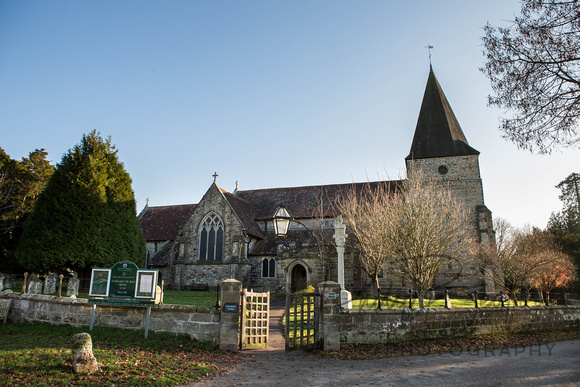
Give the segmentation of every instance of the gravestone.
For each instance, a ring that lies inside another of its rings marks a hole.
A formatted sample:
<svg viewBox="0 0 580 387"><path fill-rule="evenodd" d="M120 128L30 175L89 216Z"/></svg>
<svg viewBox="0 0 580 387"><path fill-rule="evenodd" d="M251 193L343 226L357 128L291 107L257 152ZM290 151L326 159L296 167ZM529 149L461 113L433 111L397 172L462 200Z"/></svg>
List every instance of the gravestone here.
<svg viewBox="0 0 580 387"><path fill-rule="evenodd" d="M156 287L156 291L155 304L159 305L163 304L163 291L161 287L162 286L157 285Z"/></svg>
<svg viewBox="0 0 580 387"><path fill-rule="evenodd" d="M449 295L447 291L445 291L445 296L444 294L445 300L445 308L450 309L452 307L451 302L450 296Z"/></svg>
<svg viewBox="0 0 580 387"><path fill-rule="evenodd" d="M91 336L87 333L80 333L72 336L72 341L73 371L76 373L84 373L91 374L98 371L100 367L96 360L92 351L92 343Z"/></svg>
<svg viewBox="0 0 580 387"><path fill-rule="evenodd" d="M56 291L56 281L58 277L56 273L51 272L47 275L45 279L44 294L54 294Z"/></svg>
<svg viewBox="0 0 580 387"><path fill-rule="evenodd" d="M36 274L32 274L31 276L30 274L30 279L28 287L28 293L31 294L41 294L42 290L42 283Z"/></svg>
<svg viewBox="0 0 580 387"><path fill-rule="evenodd" d="M68 282L67 292L67 296L78 296L79 290L80 281L78 277L77 273L73 272Z"/></svg>
<svg viewBox="0 0 580 387"><path fill-rule="evenodd" d="M4 286L7 289L11 289L13 287L12 280L15 279L15 275L13 274L11 275L6 275L6 279L5 277L6 282Z"/></svg>
<svg viewBox="0 0 580 387"><path fill-rule="evenodd" d="M4 288L4 281L5 275L1 274L0 275L0 290L1 292Z"/></svg>

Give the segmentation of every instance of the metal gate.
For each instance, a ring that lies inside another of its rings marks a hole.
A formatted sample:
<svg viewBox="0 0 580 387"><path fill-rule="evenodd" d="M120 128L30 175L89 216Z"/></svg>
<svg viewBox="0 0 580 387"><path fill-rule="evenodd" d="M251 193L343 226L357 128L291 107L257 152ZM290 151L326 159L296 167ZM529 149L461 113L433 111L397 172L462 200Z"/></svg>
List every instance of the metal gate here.
<svg viewBox="0 0 580 387"><path fill-rule="evenodd" d="M259 348L268 346L269 323L269 300L270 302L269 292L263 293L259 293L243 289L242 293L241 324L241 332L240 345L241 349Z"/></svg>
<svg viewBox="0 0 580 387"><path fill-rule="evenodd" d="M286 351L297 350L299 349L306 350L316 349L320 341L319 334L320 300L319 294L313 293L306 293L304 294L287 294L286 303L285 346Z"/></svg>

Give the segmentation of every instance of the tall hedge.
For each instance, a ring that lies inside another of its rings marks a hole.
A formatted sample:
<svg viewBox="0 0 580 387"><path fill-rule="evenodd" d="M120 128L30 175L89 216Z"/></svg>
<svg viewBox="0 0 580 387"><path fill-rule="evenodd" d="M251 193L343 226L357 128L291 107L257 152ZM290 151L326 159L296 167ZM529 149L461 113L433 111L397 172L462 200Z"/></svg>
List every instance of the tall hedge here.
<svg viewBox="0 0 580 387"><path fill-rule="evenodd" d="M141 265L144 256L145 243L136 214L136 205L130 177L117 157L117 151L111 143L110 137L105 140L94 130L82 138L81 142L65 154L38 200L32 214L26 223L17 252L17 256L22 265L33 271L42 272L67 268L78 270L85 270L92 267L109 267L120 260L129 260Z"/></svg>

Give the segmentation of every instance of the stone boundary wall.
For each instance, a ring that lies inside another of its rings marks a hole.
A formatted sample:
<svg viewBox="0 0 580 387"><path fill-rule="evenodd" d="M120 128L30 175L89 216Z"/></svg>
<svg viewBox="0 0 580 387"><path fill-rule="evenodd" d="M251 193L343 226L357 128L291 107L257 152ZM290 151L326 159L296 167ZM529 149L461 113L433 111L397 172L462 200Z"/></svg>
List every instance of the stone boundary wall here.
<svg viewBox="0 0 580 387"><path fill-rule="evenodd" d="M580 327L580 306L565 306L503 307L432 309L386 309L382 310L368 309L341 309L340 304L340 287L336 282L328 281L318 285L322 299L321 328L321 343L324 351L337 351L342 346L350 344L374 344L414 340L458 337L471 335L510 332L526 332L538 330L558 330L576 327Z"/></svg>
<svg viewBox="0 0 580 387"><path fill-rule="evenodd" d="M90 325L92 306L86 299L74 299L54 296L11 293L0 293L0 298L7 299L12 299L8 319L15 322L37 322L55 324L66 324L79 327L86 326L88 331ZM149 332L168 332L178 334L186 334L197 340L219 346L220 336L220 311L213 307L203 307L172 305L159 305L151 308ZM145 330L147 308L141 307L96 306L94 326L112 327L126 329Z"/></svg>
<svg viewBox="0 0 580 387"><path fill-rule="evenodd" d="M339 312L338 319L341 344L371 344L413 340L466 336L476 334L488 334L508 332L522 332L538 330L557 330L580 326L580 307L553 306L549 307L470 308L407 310L344 310Z"/></svg>

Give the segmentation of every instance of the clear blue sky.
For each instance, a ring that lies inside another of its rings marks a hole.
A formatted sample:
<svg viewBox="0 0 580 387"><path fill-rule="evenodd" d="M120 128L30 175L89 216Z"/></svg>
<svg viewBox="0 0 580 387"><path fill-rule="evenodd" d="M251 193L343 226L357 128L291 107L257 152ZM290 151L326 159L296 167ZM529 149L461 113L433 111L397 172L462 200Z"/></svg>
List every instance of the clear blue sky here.
<svg viewBox="0 0 580 387"><path fill-rule="evenodd" d="M486 107L486 97L491 91L488 81L479 70L483 63L481 36L484 23L503 24L519 11L519 1L483 1L270 1L0 1L0 145L11 157L19 159L38 147L46 149L53 164L93 128L116 143L120 158L132 178L139 211L150 197L150 206L198 202L213 181L212 174L218 171L218 185L232 192L238 179L240 189L329 184L400 177L410 146L429 70L427 45L431 43L433 68L471 145L481 152L480 161L486 203L496 217L503 217L518 226L529 224L544 227L551 212L562 208L555 185L580 166L580 151L571 149L549 156L530 155L502 139L497 128L501 111Z"/></svg>

